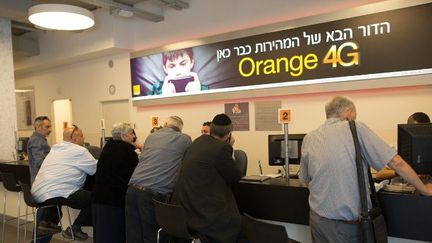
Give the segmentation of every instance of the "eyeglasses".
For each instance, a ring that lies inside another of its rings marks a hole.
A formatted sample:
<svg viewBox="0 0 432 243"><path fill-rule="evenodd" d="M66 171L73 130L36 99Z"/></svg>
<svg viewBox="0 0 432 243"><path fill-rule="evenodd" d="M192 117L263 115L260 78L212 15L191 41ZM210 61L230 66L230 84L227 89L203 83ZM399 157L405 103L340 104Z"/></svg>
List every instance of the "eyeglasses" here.
<svg viewBox="0 0 432 243"><path fill-rule="evenodd" d="M73 124L73 129L71 133L70 138L71 140L73 138L73 134L79 129L78 126L74 125Z"/></svg>

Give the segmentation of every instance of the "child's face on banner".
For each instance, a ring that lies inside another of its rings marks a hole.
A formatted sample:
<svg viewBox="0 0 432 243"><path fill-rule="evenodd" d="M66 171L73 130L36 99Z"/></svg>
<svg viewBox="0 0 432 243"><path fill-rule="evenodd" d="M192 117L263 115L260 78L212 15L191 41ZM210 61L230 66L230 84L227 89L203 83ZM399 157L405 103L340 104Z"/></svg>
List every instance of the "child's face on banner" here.
<svg viewBox="0 0 432 243"><path fill-rule="evenodd" d="M165 63L164 69L167 75L173 78L178 78L186 76L191 72L194 63L187 54L184 54L172 60L167 60L166 65Z"/></svg>

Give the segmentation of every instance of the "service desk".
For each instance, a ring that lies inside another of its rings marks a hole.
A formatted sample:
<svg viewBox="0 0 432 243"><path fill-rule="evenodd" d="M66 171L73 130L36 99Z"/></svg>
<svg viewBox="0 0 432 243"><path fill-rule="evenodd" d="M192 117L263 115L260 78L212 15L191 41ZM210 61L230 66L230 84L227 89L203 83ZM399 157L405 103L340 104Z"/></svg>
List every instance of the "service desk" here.
<svg viewBox="0 0 432 243"><path fill-rule="evenodd" d="M308 225L309 217L309 207L308 200L309 192L307 188L302 185L298 179L291 179L287 182L282 178L274 178L261 182L242 181L234 186L234 191L240 211L256 218L271 220L304 225Z"/></svg>
<svg viewBox="0 0 432 243"><path fill-rule="evenodd" d="M241 181L233 187L233 189L240 211L256 218L300 225L308 225L309 218L308 189L301 184L298 179L290 179L287 184L283 178L276 178L261 182L257 182ZM395 238L400 238L432 242L432 197L384 192L379 192L378 196L386 219L389 236L396 237L390 242L404 242L402 239L398 240Z"/></svg>
<svg viewBox="0 0 432 243"><path fill-rule="evenodd" d="M378 195L387 225L388 234L394 237L419 240L423 241L432 242L432 197L428 197L410 194L405 194L385 192L379 192Z"/></svg>

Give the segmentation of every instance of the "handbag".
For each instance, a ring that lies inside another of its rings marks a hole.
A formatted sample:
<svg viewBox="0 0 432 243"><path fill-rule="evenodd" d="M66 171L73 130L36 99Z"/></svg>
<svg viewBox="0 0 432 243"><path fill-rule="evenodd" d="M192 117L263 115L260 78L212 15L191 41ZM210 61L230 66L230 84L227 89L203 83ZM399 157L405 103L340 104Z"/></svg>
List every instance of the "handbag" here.
<svg viewBox="0 0 432 243"><path fill-rule="evenodd" d="M372 204L372 208L368 211L367 196L367 191L365 183L365 177L362 162L361 150L356 129L355 122L353 121L349 121L349 124L355 146L356 158L357 175L359 187L361 205L361 209L359 223L361 234L361 243L388 243L386 223L379 204L376 192L369 165L367 165L368 179L371 192L370 196Z"/></svg>

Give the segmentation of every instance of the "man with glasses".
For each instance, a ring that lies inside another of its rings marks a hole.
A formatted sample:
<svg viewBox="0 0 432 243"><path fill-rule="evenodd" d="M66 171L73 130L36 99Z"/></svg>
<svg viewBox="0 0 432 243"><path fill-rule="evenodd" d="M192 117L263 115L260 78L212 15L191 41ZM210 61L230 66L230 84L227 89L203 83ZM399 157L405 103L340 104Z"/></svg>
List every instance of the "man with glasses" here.
<svg viewBox="0 0 432 243"><path fill-rule="evenodd" d="M88 235L81 230L81 226L91 226L91 213L90 209L91 201L91 192L82 189L87 175L91 175L95 174L97 161L84 146L84 136L82 130L76 126L70 128L66 128L63 134L63 142L54 145L49 153L46 157L36 177L31 189L33 197L37 203L43 203L66 205L76 209L82 209L74 222L72 227L63 232L63 237L71 239L72 237L71 230L73 230L74 238L80 240L88 239Z"/></svg>

